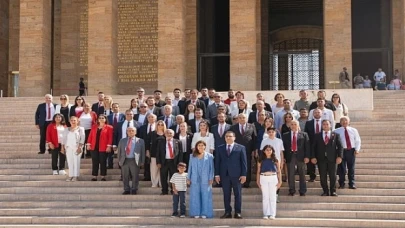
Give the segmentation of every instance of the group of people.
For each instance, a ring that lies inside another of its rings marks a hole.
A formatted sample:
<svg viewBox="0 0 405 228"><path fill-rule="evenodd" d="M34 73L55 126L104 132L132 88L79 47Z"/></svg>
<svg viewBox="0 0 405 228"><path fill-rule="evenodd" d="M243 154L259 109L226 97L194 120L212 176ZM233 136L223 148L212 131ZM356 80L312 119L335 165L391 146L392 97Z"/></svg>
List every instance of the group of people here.
<svg viewBox="0 0 405 228"><path fill-rule="evenodd" d="M353 85L355 89L372 88L376 90L396 90L405 89L401 80L400 74L398 69L395 69L393 77L389 84L387 81L387 77L385 73L382 68L378 68L373 77L373 81L369 78L368 74L363 77L359 72L353 79ZM345 66L339 75L339 81L342 89L347 89L352 88L352 84L346 67ZM372 85L374 82L374 88Z"/></svg>
<svg viewBox="0 0 405 228"><path fill-rule="evenodd" d="M299 91L300 99L293 103L281 93L275 94L273 106L266 102L262 93L258 93L256 103L251 105L245 99L244 92L229 90L227 100L213 89L186 89L182 98L180 89L174 89L173 97L167 96L162 100L162 92L156 89L153 96L145 96L144 88L138 88L137 97L131 100L123 114L120 110L120 104L113 102L112 97L100 92L96 103L92 104L86 102L84 96L77 96L72 106L67 95L60 95L60 104L54 104L52 94L45 95L45 103L39 104L35 116L35 123L41 134L39 155L45 153L46 143L52 156L52 171L54 175L65 175L65 160L67 159L69 170L67 181L78 181L80 174L80 159L87 157L92 159L92 181L98 181L99 173L103 182L107 180L107 169L114 168L114 158L118 157L118 167L121 171L124 188L123 194L137 194L140 177L140 169L144 168L143 181L150 181L152 188L161 188L161 195L173 194L173 216L185 217L185 194L189 185L189 216L197 218L213 218L212 187L221 187L223 191L225 212L221 218L241 218L242 198L242 188L249 188L252 181L252 175L256 175L256 183L262 191L263 201L263 214L265 219L275 219L279 188L283 181L288 181L289 195L296 195L295 182L295 173L299 175L299 195L306 196L306 174L310 177L309 183L316 181L315 165L318 166L323 192L322 196L337 196L335 184L337 172L339 176L339 188L345 188L345 175L348 168L349 188L356 189L354 175L355 159L360 150L361 144L360 136L355 128L350 127L349 109L341 100L339 94L335 93L330 101L326 99L326 91L319 91L317 100L312 102L308 100L308 93L304 90ZM232 190L235 197L234 215L230 204ZM330 179L330 185L327 184L327 174ZM177 211L180 202L180 213Z"/></svg>

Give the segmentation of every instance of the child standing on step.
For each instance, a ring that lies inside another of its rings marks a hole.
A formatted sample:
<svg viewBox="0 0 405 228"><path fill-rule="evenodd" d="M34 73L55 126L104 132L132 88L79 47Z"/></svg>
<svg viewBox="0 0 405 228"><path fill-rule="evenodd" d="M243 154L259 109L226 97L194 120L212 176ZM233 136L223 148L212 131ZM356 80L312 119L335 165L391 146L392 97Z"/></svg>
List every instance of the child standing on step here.
<svg viewBox="0 0 405 228"><path fill-rule="evenodd" d="M187 164L180 162L177 166L178 172L174 174L170 180L171 185L172 183L173 195L173 213L171 217L176 217L179 215L178 212L178 206L180 200L180 218L185 218L186 206L185 201L185 197L187 189L187 173L185 172Z"/></svg>

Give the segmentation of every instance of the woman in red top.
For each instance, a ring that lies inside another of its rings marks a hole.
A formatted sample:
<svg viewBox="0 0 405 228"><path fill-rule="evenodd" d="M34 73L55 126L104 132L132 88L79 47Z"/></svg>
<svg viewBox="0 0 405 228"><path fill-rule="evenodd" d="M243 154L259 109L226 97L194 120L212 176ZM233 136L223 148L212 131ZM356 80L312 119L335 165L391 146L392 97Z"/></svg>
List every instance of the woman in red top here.
<svg viewBox="0 0 405 228"><path fill-rule="evenodd" d="M80 117L82 113L84 108L83 107L86 102L85 101L84 97L80 96L77 96L75 99L74 105L71 107L70 112L70 118L71 116L75 116L79 118L81 118Z"/></svg>
<svg viewBox="0 0 405 228"><path fill-rule="evenodd" d="M87 150L90 150L92 155L92 174L93 176L92 181L97 181L98 172L100 168L101 181L106 181L105 177L107 173L106 162L107 157L107 153L113 152L112 151L113 131L113 127L110 125L108 125L108 121L106 115L100 114L97 121L97 125L94 125L91 130L87 143Z"/></svg>
<svg viewBox="0 0 405 228"><path fill-rule="evenodd" d="M61 145L63 138L63 133L66 127L65 122L64 116L59 113L54 115L52 123L49 124L47 128L46 135L46 143L47 143L52 155L52 165L53 175L66 175L66 173L64 169L65 167L65 163L66 157L65 155L61 153ZM58 161L58 156L59 158L59 168L57 163Z"/></svg>

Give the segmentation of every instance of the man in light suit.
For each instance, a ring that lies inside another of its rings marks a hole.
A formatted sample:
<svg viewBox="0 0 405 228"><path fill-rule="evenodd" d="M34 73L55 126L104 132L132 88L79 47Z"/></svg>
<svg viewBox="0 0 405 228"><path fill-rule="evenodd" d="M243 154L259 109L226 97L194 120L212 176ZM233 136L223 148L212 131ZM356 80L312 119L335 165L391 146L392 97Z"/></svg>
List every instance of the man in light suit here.
<svg viewBox="0 0 405 228"><path fill-rule="evenodd" d="M134 115L134 119L142 125L144 125L148 124L148 117L149 113L148 112L147 105L145 103L141 103L139 106L139 113Z"/></svg>
<svg viewBox="0 0 405 228"><path fill-rule="evenodd" d="M173 114L172 116L172 106L170 105L165 105L164 108L163 116L161 116L157 119L164 121L166 125L166 128L171 128L176 122L176 118Z"/></svg>
<svg viewBox="0 0 405 228"><path fill-rule="evenodd" d="M46 149L46 132L48 125L52 122L54 114L55 114L56 104L52 103L53 96L50 94L46 94L45 97L45 103L42 103L38 105L35 115L35 122L36 128L40 130L40 142L39 146L40 150L37 154L44 154Z"/></svg>
<svg viewBox="0 0 405 228"><path fill-rule="evenodd" d="M234 206L235 210L234 218L242 219L241 212L242 200L241 189L241 185L246 182L247 165L246 152L245 146L235 143L235 133L231 131L227 131L225 135L226 144L224 144L218 147L217 155L215 159L215 180L218 184L222 184L225 212L220 218L232 218L232 208L230 205L231 197L231 193L233 189L235 200Z"/></svg>
<svg viewBox="0 0 405 228"><path fill-rule="evenodd" d="M124 190L123 195L131 194L136 196L137 192L139 183L139 174L140 168L143 164L145 160L145 145L144 140L139 138L135 137L136 133L136 128L131 126L127 128L127 138L121 139L118 145L118 154L119 164L122 168L123 182L124 186ZM132 179L132 188L130 188L129 183L129 179L131 175Z"/></svg>
<svg viewBox="0 0 405 228"><path fill-rule="evenodd" d="M248 123L253 123L258 121L258 117L259 113L263 111L265 107L264 102L260 100L256 102L256 104L257 110L255 111L250 113L248 119ZM265 111L266 115L266 117L271 117L272 115L273 114L269 111Z"/></svg>
<svg viewBox="0 0 405 228"><path fill-rule="evenodd" d="M166 105L168 105L172 106L172 112L171 114L175 116L179 115L180 113L180 111L179 106L175 105L173 105L172 100L172 98L167 96L165 99L165 101ZM164 108L165 106L162 106L161 109L161 113L164 113Z"/></svg>
<svg viewBox="0 0 405 228"><path fill-rule="evenodd" d="M215 93L214 96L214 103L213 103L207 107L207 113L206 118L209 119L215 118L217 115L217 110L220 105L225 107L225 113L228 114L230 113L230 110L228 105L224 104L221 100L221 96L219 93Z"/></svg>

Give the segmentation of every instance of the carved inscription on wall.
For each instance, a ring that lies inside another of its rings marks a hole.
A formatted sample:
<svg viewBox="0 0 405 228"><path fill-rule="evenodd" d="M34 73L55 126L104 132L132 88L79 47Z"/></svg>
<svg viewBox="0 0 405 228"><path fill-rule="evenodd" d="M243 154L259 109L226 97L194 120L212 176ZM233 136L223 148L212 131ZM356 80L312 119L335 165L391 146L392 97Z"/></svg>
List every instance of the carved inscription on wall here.
<svg viewBox="0 0 405 228"><path fill-rule="evenodd" d="M118 34L117 38L118 42L117 54L118 60L118 92L122 94L134 94L137 87L142 86L149 92L157 87L158 69L158 61L157 63L158 54L158 0L118 0Z"/></svg>
<svg viewBox="0 0 405 228"><path fill-rule="evenodd" d="M86 84L87 84L88 72L88 7L89 9L88 1L82 1L79 9L80 13L79 36L80 36L79 41L79 75L84 78Z"/></svg>

